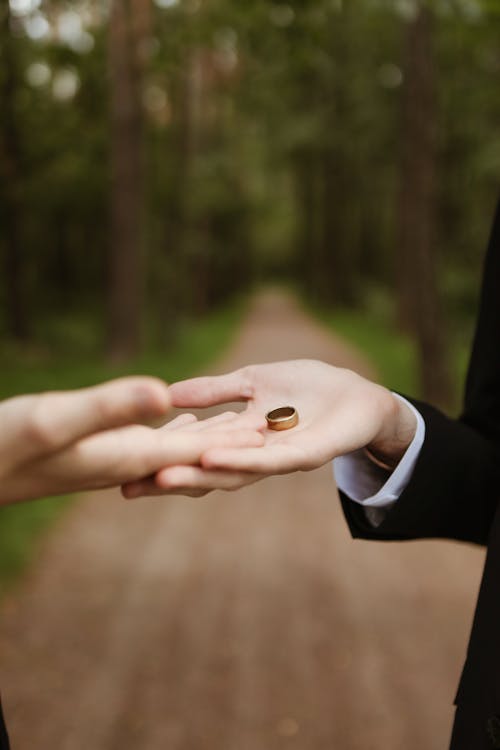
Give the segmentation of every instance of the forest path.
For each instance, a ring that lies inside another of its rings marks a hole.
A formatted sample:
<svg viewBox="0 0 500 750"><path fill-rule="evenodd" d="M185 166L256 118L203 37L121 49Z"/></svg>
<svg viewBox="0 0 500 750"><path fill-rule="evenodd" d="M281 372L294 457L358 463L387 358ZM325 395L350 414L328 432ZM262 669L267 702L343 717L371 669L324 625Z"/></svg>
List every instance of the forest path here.
<svg viewBox="0 0 500 750"><path fill-rule="evenodd" d="M14 750L321 750L445 750L452 720L452 700L463 657L484 553L463 545L440 542L377 544L351 540L336 498L330 466L317 472L270 480L233 495L216 494L202 501L179 498L125 503L114 493L98 493L78 501L51 533L27 579L4 605L0 633L1 685ZM297 357L312 357L370 372L362 357L307 316L290 297L275 291L257 296L233 346L217 369L223 371L249 363Z"/></svg>

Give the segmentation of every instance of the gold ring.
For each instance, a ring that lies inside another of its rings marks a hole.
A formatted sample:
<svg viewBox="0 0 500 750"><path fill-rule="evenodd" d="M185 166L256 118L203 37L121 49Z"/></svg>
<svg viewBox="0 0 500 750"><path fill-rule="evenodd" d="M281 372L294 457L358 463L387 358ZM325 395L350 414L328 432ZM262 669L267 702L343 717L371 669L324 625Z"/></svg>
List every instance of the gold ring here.
<svg viewBox="0 0 500 750"><path fill-rule="evenodd" d="M269 429L277 431L288 430L293 428L299 423L299 418L297 410L293 407L289 406L285 406L273 410L267 413L266 418Z"/></svg>

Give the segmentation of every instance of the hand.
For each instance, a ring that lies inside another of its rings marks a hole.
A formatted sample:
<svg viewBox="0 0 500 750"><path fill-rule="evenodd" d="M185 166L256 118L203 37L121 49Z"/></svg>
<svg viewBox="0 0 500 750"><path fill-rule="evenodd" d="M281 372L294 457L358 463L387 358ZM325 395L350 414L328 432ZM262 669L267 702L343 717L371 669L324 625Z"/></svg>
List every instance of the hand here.
<svg viewBox="0 0 500 750"><path fill-rule="evenodd" d="M158 473L154 479L136 486L136 493L140 490L145 494L176 493L187 490L203 492L218 488L233 489L269 475L312 470L339 456L366 446L376 455L396 465L415 435L416 421L411 411L388 390L350 371L312 360L299 360L272 364L247 367L227 375L189 380L172 385L170 389L171 402L178 407L190 408L246 400L248 413L262 417L271 409L286 405L295 406L301 419L298 426L289 431L277 432L265 430L265 445L258 447L242 447L212 448L203 453L200 467L188 466L169 467Z"/></svg>
<svg viewBox="0 0 500 750"><path fill-rule="evenodd" d="M205 472L200 466L201 454L198 459L191 462L187 461L182 465L172 467L172 474L168 473L166 485L157 486L155 475L144 477L139 480L125 483L122 487L124 498L131 499L143 496L172 495L184 495L192 497L202 497L212 489L225 487L225 484L230 484L229 490L257 481L260 477L256 475L240 474L236 472L222 472L220 476L215 472ZM199 421L193 414L182 414L161 428L162 431L179 431L193 439L196 434L203 439L209 439L213 446L215 437L219 438L218 445L237 446L264 445L264 435L251 431L263 431L267 423L263 416L249 410L241 414L229 411L211 418ZM205 477L200 486L183 485L182 477L199 476L200 472ZM206 486L207 478L210 473L210 480ZM180 482L176 480L175 476L180 476ZM168 489L172 481L172 490ZM168 468L163 472L170 472Z"/></svg>
<svg viewBox="0 0 500 750"><path fill-rule="evenodd" d="M170 398L166 384L151 378L126 378L83 390L16 397L0 403L0 504L47 495L115 486L149 475L170 464L198 463L203 452L213 445L260 445L264 440L258 431L263 421L248 415L230 430L221 431L216 425L194 433L180 428L192 419L184 417L177 422L177 429L157 429L134 423L145 422L164 416L170 407Z"/></svg>

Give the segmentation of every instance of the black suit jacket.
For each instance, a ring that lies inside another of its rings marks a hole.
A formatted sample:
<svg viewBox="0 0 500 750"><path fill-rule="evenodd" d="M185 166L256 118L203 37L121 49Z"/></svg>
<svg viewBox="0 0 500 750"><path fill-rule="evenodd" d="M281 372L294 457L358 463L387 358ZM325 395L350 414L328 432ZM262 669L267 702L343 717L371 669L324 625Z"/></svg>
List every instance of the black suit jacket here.
<svg viewBox="0 0 500 750"><path fill-rule="evenodd" d="M361 506L342 496L343 509L353 537L377 540L403 540L419 538L448 538L488 545L487 557L465 664L456 698L457 710L450 750L489 750L500 747L500 398L500 206L499 202L486 259L479 314L467 380L463 415L457 420L450 419L429 405L413 400L426 422L426 438L410 484L376 529L370 525Z"/></svg>

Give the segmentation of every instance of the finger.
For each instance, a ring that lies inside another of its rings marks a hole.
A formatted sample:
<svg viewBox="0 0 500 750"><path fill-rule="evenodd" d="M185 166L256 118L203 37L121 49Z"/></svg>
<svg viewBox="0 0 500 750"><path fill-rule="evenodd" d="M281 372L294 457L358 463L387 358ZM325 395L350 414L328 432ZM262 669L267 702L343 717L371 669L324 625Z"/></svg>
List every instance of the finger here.
<svg viewBox="0 0 500 750"><path fill-rule="evenodd" d="M166 384L153 378L133 377L116 380L97 386L76 391L46 393L15 398L0 404L0 418L2 425L0 441L0 452L14 446L19 458L23 459L32 456L49 454L94 433L137 422L148 420L166 413L171 403Z"/></svg>
<svg viewBox="0 0 500 750"><path fill-rule="evenodd" d="M213 430L220 432L222 427L227 431L246 430L254 430L259 431L264 430L267 426L265 417L256 412L245 412L241 413L229 412L225 413L189 424L182 428L183 433L189 433Z"/></svg>
<svg viewBox="0 0 500 750"><path fill-rule="evenodd" d="M73 446L45 459L43 467L44 475L60 478L67 483L62 489L73 490L121 485L153 474L169 465L198 464L203 453L212 447L245 446L258 446L263 444L264 439L261 433L251 430L191 433L184 434L182 430L164 431L138 426L133 426L91 436Z"/></svg>
<svg viewBox="0 0 500 750"><path fill-rule="evenodd" d="M224 403L237 402L250 400L253 396L253 390L248 373L244 368L229 374L220 376L196 378L176 383L168 387L173 406L192 408L197 407L202 408Z"/></svg>
<svg viewBox="0 0 500 750"><path fill-rule="evenodd" d="M157 473L155 480L158 489L171 490L181 487L185 488L213 490L217 489L226 490L234 490L257 481L262 477L253 473L209 470L196 466L177 466L164 469Z"/></svg>
<svg viewBox="0 0 500 750"><path fill-rule="evenodd" d="M177 487L170 490L159 488L156 483L154 477L149 477L143 480L128 483L122 486L121 491L124 498L128 500L143 497L176 496L180 495L195 498L205 497L211 490L194 489L186 487Z"/></svg>
<svg viewBox="0 0 500 750"><path fill-rule="evenodd" d="M184 433L179 431L171 435L166 435L167 441L162 444L157 456L153 457L156 465L160 457L168 455L168 460L159 466L155 466L151 471L142 473L153 473L168 465L189 464L198 464L204 452L212 448L226 448L231 446L244 447L254 447L263 446L264 438L260 432L250 429L244 429L229 431L225 429L218 431L207 431L196 433Z"/></svg>
<svg viewBox="0 0 500 750"><path fill-rule="evenodd" d="M222 423L226 423L233 419L237 414L234 412L224 412L226 413L203 419L199 419L196 417L191 423L187 422L185 427L183 425L183 432L189 432L200 431L207 428L218 425Z"/></svg>
<svg viewBox="0 0 500 750"><path fill-rule="evenodd" d="M189 424L189 426L194 425L198 422L198 418L194 414L184 413L179 415L165 424L160 428L163 430L173 430L177 429L181 427L186 428Z"/></svg>
<svg viewBox="0 0 500 750"><path fill-rule="evenodd" d="M156 496L178 494L191 494L195 492L200 496L214 490L236 490L256 482L262 477L252 473L203 470L201 467L187 466L177 466L165 469L157 473L155 477L149 477L143 480L129 483L122 487L122 492L127 499L143 496Z"/></svg>
<svg viewBox="0 0 500 750"><path fill-rule="evenodd" d="M299 470L305 470L312 468L309 464L306 454L300 449L293 445L274 444L268 444L262 447L224 448L219 447L211 449L203 454L201 462L203 468L213 470L221 469L240 472L251 472L264 475L283 474Z"/></svg>

